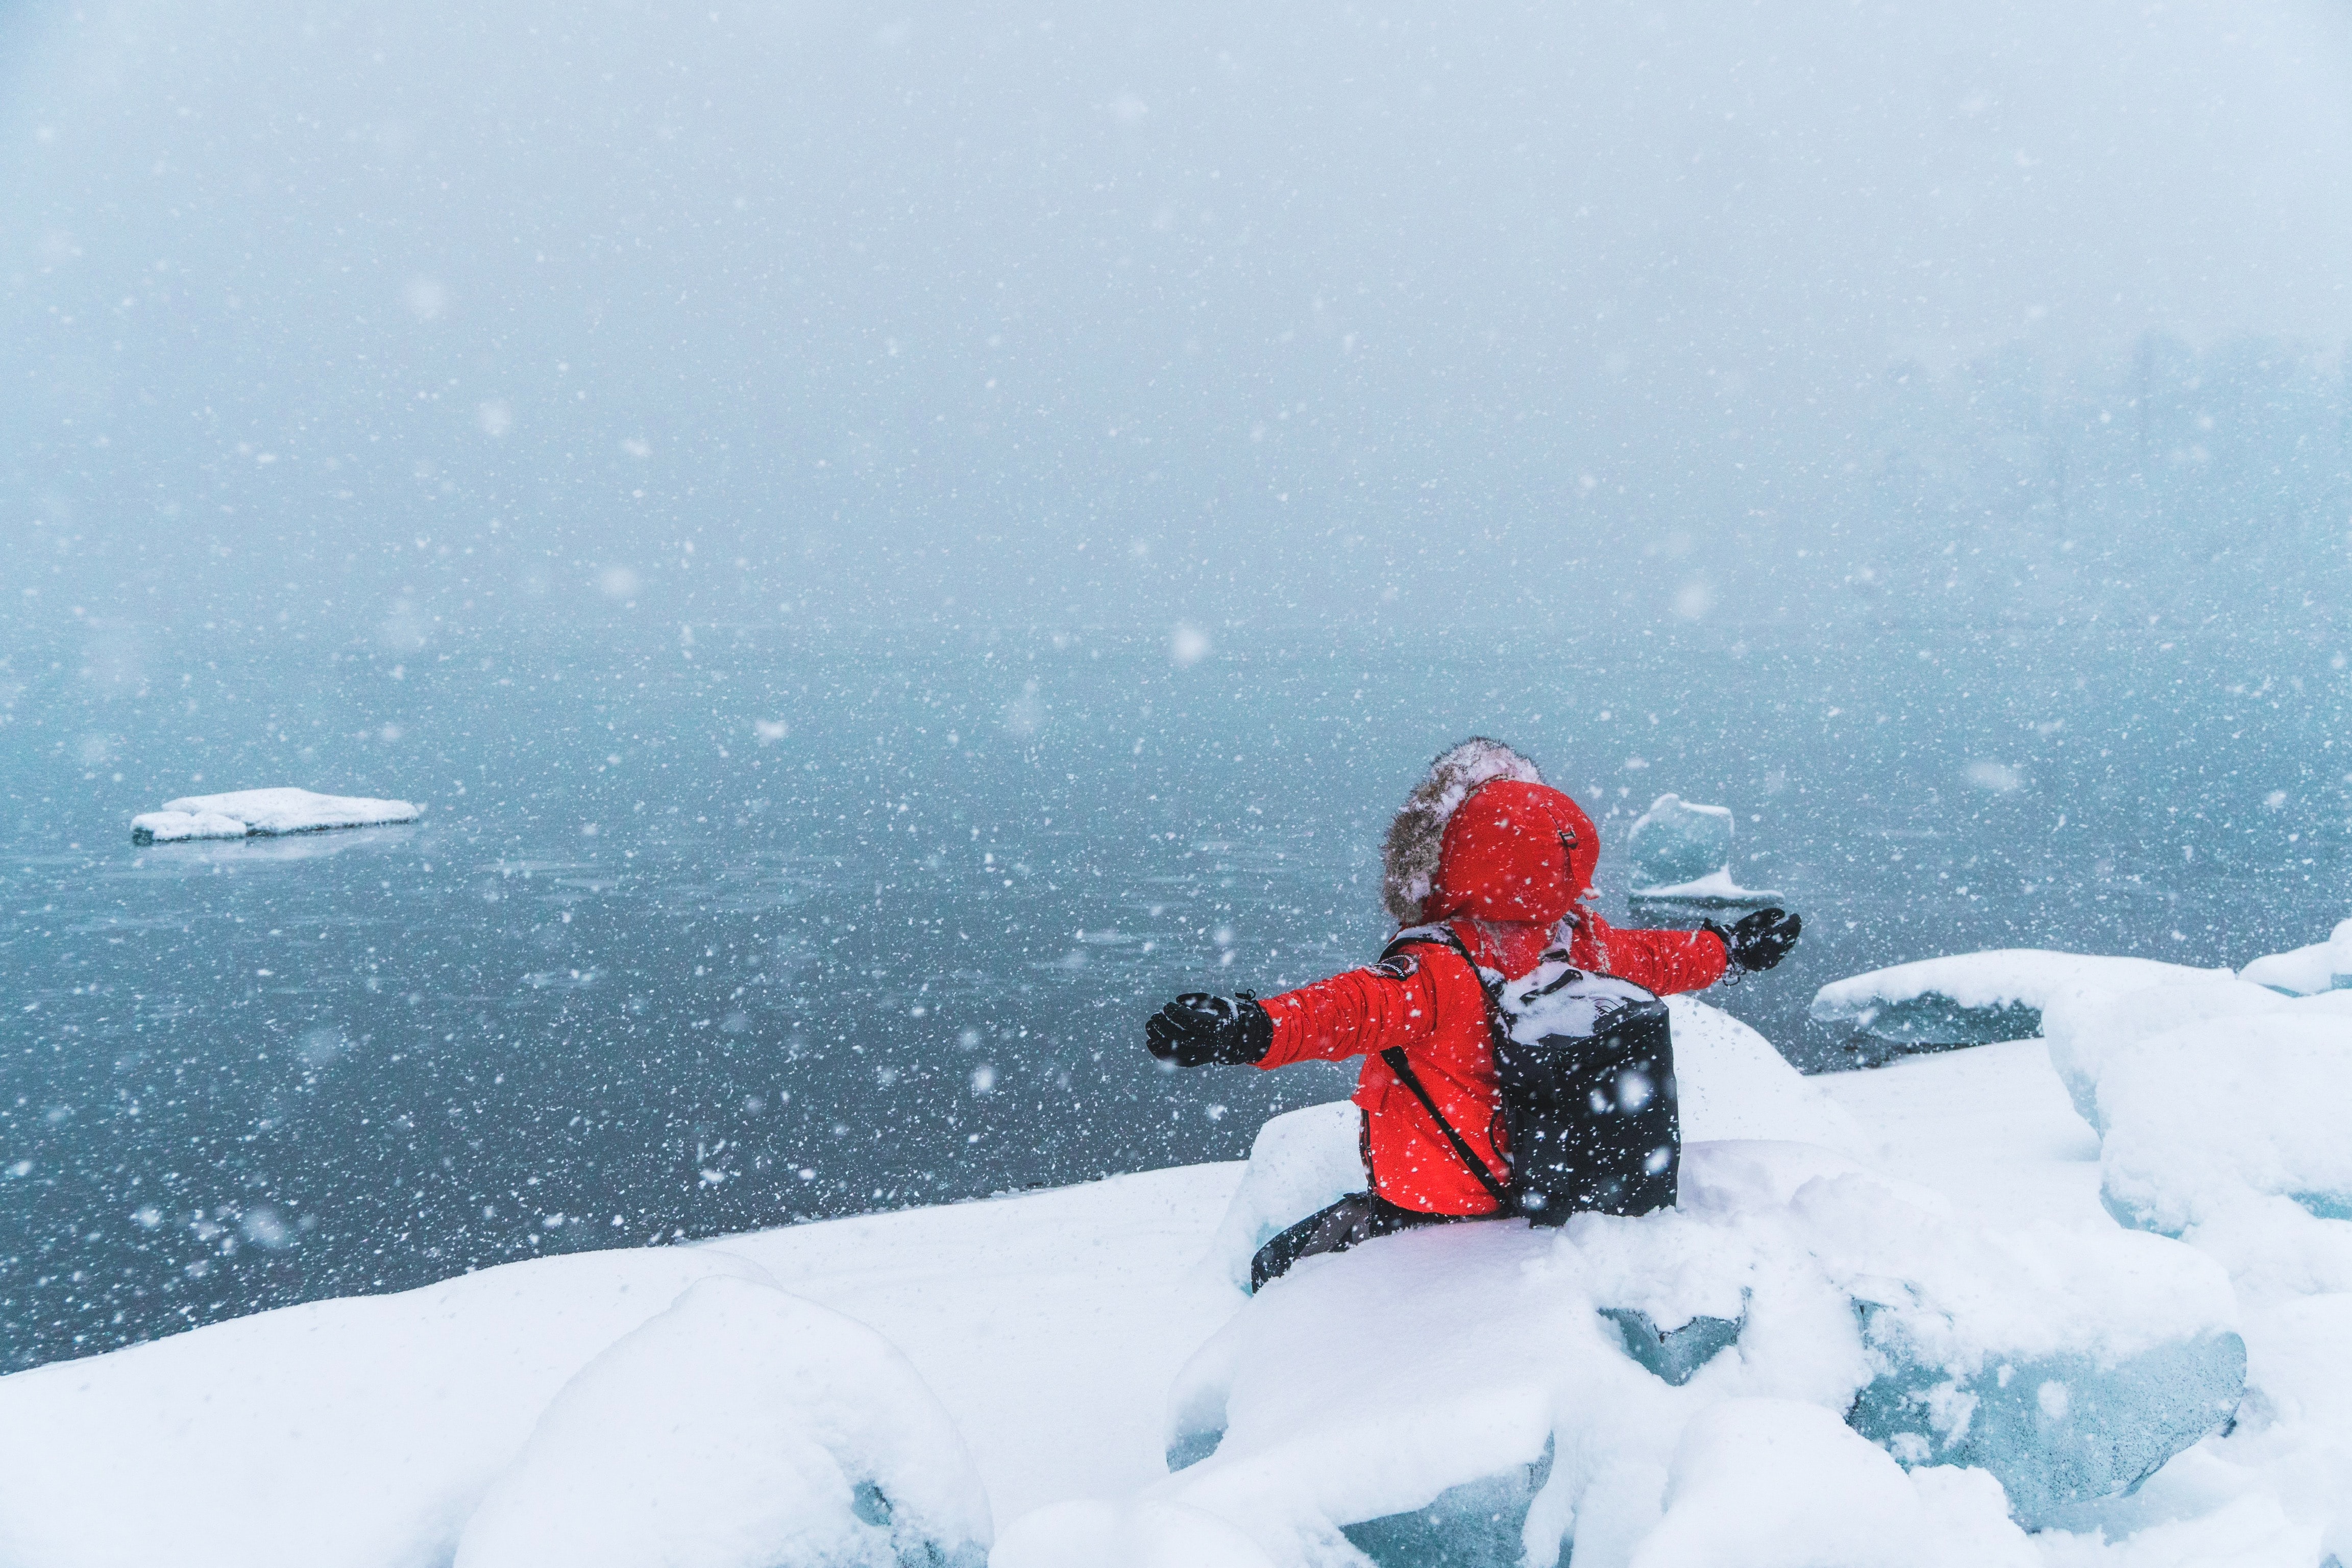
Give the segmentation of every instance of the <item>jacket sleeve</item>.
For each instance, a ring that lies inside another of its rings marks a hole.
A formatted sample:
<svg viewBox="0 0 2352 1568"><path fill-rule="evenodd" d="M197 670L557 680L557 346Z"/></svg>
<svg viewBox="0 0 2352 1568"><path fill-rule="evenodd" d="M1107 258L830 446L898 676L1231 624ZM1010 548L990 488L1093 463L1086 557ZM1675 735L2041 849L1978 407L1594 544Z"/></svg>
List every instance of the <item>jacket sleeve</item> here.
<svg viewBox="0 0 2352 1568"><path fill-rule="evenodd" d="M1274 1023L1273 1042L1259 1066L1268 1069L1304 1060L1337 1060L1400 1047L1410 1048L1426 1042L1436 1029L1435 990L1426 964L1411 952L1370 967L1354 970L1260 1001Z"/></svg>
<svg viewBox="0 0 2352 1568"><path fill-rule="evenodd" d="M1623 929L1607 927L1592 917L1598 937L1605 951L1607 972L1663 995L1702 989L1721 978L1728 966L1728 952L1720 938L1706 931Z"/></svg>

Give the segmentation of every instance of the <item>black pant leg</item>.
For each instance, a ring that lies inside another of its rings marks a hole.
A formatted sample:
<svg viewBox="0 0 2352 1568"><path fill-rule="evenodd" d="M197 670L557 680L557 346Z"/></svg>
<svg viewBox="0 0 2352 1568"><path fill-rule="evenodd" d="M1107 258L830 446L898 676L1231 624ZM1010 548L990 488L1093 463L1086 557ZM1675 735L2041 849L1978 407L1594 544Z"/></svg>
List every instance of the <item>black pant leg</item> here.
<svg viewBox="0 0 2352 1568"><path fill-rule="evenodd" d="M1376 1237L1423 1226L1475 1217L1424 1214L1402 1208L1372 1193L1352 1194L1288 1227L1266 1243L1252 1259L1252 1293L1283 1275L1298 1261L1310 1256L1343 1251Z"/></svg>

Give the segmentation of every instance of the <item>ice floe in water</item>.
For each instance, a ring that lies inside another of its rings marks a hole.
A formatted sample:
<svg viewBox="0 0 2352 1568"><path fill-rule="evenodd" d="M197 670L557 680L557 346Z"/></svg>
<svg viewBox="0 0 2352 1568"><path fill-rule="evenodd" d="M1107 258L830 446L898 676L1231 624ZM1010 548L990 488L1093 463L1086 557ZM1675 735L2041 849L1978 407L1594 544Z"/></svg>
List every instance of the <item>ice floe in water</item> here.
<svg viewBox="0 0 2352 1568"><path fill-rule="evenodd" d="M1659 796L1632 826L1627 843L1633 862L1633 898L1639 909L1651 905L1734 908L1778 902L1784 896L1774 890L1738 887L1729 869L1736 820L1729 808L1685 802L1674 793Z"/></svg>
<svg viewBox="0 0 2352 1568"><path fill-rule="evenodd" d="M422 815L419 807L406 801L329 795L290 786L176 798L159 810L132 818L132 840L139 844L283 835L411 822Z"/></svg>
<svg viewBox="0 0 2352 1568"><path fill-rule="evenodd" d="M2042 1013L2053 998L2078 990L2116 993L2170 983L2231 979L2229 970L2204 970L2139 958L2077 954L2047 950L2011 949L1960 954L1906 963L1822 985L1811 1005L1814 1021L1898 1045L1934 1047L1968 1046L2035 1037L2042 1032Z"/></svg>

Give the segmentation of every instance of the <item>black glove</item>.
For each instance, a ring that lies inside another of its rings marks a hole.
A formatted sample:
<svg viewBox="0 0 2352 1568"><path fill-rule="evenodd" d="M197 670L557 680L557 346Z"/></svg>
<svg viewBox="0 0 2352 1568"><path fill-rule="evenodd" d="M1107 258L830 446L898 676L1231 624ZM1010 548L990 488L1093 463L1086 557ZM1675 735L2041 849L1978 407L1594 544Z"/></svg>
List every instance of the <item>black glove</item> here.
<svg viewBox="0 0 2352 1568"><path fill-rule="evenodd" d="M1731 966L1744 973L1757 973L1771 969L1796 945L1802 926L1799 915L1776 907L1759 910L1746 915L1727 929L1709 919L1701 925L1724 942Z"/></svg>
<svg viewBox="0 0 2352 1568"><path fill-rule="evenodd" d="M1147 1047L1155 1058L1186 1068L1206 1065L1250 1065L1262 1061L1272 1043L1273 1024L1266 1011L1247 992L1230 996L1186 993L1146 1021Z"/></svg>

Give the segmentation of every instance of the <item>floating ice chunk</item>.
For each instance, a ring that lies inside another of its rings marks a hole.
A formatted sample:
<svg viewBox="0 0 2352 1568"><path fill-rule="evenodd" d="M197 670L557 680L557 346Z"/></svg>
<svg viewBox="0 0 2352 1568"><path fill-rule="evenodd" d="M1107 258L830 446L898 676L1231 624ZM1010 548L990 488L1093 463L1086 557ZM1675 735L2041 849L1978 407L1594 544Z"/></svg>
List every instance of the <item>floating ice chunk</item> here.
<svg viewBox="0 0 2352 1568"><path fill-rule="evenodd" d="M1642 889L1695 881L1726 870L1729 863L1735 829L1734 814L1727 807L1686 803L1675 794L1660 795L1631 827L1627 847L1633 860L1633 886Z"/></svg>
<svg viewBox="0 0 2352 1568"><path fill-rule="evenodd" d="M135 843L289 834L415 821L421 814L419 807L405 801L327 795L285 786L169 800L160 811L133 817L132 835Z"/></svg>
<svg viewBox="0 0 2352 1568"><path fill-rule="evenodd" d="M982 1568L992 1533L985 1493L951 1420L902 1355L868 1328L765 1284L718 1278L693 1285L670 1308L614 1343L582 1370L548 1405L520 1457L485 1495L458 1543L454 1568L602 1568L655 1563L690 1568Z"/></svg>
<svg viewBox="0 0 2352 1568"><path fill-rule="evenodd" d="M2338 922L2326 942L2258 958L2239 972L2239 978L2290 995L2307 995L2352 986L2352 919Z"/></svg>
<svg viewBox="0 0 2352 1568"><path fill-rule="evenodd" d="M1729 872L1735 826L1734 814L1727 807L1686 803L1672 793L1658 797L1633 825L1628 839L1633 862L1633 897L1637 902L1723 908L1769 903L1782 898L1777 891L1739 888Z"/></svg>
<svg viewBox="0 0 2352 1568"><path fill-rule="evenodd" d="M1863 973L1822 986L1811 1003L1811 1015L1815 1021L1901 1045L1964 1046L2036 1037L2042 1032L2043 1011L2053 998L2076 990L2122 992L2202 978L2231 979L2228 970L2207 971L2150 960L2020 949L1991 951L1918 961Z"/></svg>
<svg viewBox="0 0 2352 1568"><path fill-rule="evenodd" d="M141 844L205 839L244 838L248 834L247 825L241 819L212 812L194 813L168 810L139 815L132 819L133 841Z"/></svg>

